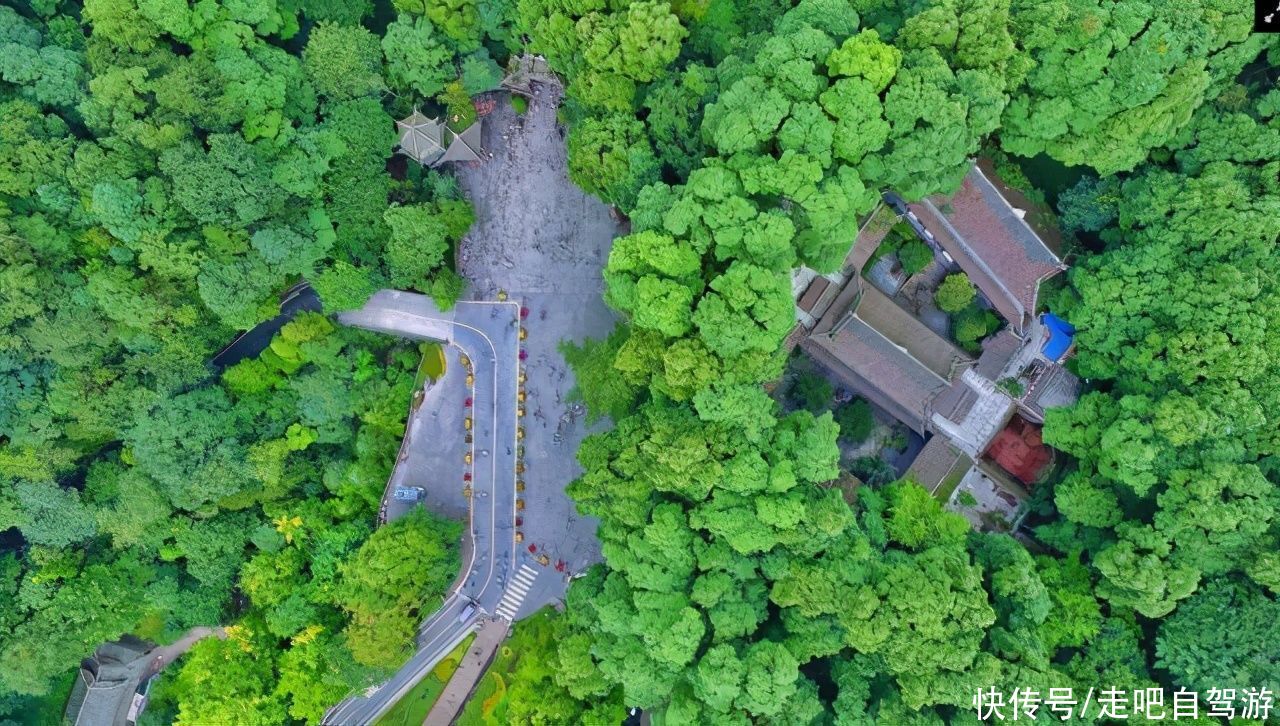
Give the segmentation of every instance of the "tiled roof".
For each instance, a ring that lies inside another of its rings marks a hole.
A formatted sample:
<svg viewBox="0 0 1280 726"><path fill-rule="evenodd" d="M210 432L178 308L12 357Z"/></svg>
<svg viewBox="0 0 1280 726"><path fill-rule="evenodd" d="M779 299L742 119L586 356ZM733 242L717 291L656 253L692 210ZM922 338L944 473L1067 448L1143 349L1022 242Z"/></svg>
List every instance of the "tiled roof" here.
<svg viewBox="0 0 1280 726"><path fill-rule="evenodd" d="M948 385L946 380L932 371L896 344L855 316L850 318L832 335L813 335L801 345L817 361L829 369L840 381L918 432L925 431L927 401Z"/></svg>
<svg viewBox="0 0 1280 726"><path fill-rule="evenodd" d="M972 467L972 460L962 452L954 448L943 435L934 435L920 451L906 473L922 486L932 492L958 467Z"/></svg>
<svg viewBox="0 0 1280 726"><path fill-rule="evenodd" d="M966 384L961 377L957 377L946 390L942 391L932 402L932 411L947 419L956 422L963 421L976 402L978 397L971 387Z"/></svg>
<svg viewBox="0 0 1280 726"><path fill-rule="evenodd" d="M822 295L830 285L830 281L824 277L819 276L815 277L799 300L798 307L805 312L812 312L814 307Z"/></svg>
<svg viewBox="0 0 1280 726"><path fill-rule="evenodd" d="M1016 213L991 181L975 166L966 176L960 189L950 197L938 195L909 207L997 310L1020 334L1026 321L1035 313L1039 286L1042 281L1065 269L1060 260Z"/></svg>
<svg viewBox="0 0 1280 726"><path fill-rule="evenodd" d="M478 152L481 148L481 122L477 120L460 134L449 133L453 137L446 151L437 163L461 161L479 161Z"/></svg>
<svg viewBox="0 0 1280 726"><path fill-rule="evenodd" d="M1006 328L996 334L987 338L983 344L983 349L976 366L976 372L989 380L998 381L1002 372L1007 364L1017 353L1023 344L1021 340Z"/></svg>
<svg viewBox="0 0 1280 726"><path fill-rule="evenodd" d="M854 315L944 380L950 380L972 361L968 355L932 330L875 287L864 284L862 288L862 296L855 309Z"/></svg>
<svg viewBox="0 0 1280 726"><path fill-rule="evenodd" d="M1033 415L1032 419L1043 420L1044 410L1050 408L1070 406L1078 399L1081 387L1080 379L1059 364L1046 364L1041 373L1035 376L1028 391L1024 397L1023 402Z"/></svg>
<svg viewBox="0 0 1280 726"><path fill-rule="evenodd" d="M897 221L897 216L893 209L881 202L872 213L857 234L852 247L845 260L845 266L854 270L856 274L860 274L866 264Z"/></svg>

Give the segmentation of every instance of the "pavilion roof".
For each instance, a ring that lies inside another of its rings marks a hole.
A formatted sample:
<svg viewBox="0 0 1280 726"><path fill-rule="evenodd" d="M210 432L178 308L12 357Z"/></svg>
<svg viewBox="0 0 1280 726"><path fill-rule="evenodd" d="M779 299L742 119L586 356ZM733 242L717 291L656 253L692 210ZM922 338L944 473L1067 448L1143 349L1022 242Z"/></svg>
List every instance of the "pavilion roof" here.
<svg viewBox="0 0 1280 726"><path fill-rule="evenodd" d="M481 123L477 121L459 134L455 134L451 131L447 134L450 138L449 144L443 155L436 163L440 163L460 161L480 161L479 153L481 149Z"/></svg>
<svg viewBox="0 0 1280 726"><path fill-rule="evenodd" d="M427 118L416 108L408 118L396 122L400 131L399 144L399 151L424 165L433 165L439 162L445 153L444 140L447 129L444 123L433 118Z"/></svg>

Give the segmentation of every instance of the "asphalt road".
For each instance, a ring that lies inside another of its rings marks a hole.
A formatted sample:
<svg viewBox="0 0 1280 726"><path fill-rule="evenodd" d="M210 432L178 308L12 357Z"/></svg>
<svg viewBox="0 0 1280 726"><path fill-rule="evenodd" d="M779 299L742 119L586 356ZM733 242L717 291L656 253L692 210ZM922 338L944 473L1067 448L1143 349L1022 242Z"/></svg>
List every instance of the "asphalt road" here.
<svg viewBox="0 0 1280 726"><path fill-rule="evenodd" d="M470 359L472 367L473 435L471 451L472 494L468 532L472 547L456 590L448 596L440 609L423 623L419 631L417 652L388 682L371 694L350 698L328 711L323 724L368 724L385 711L445 655L475 629L481 616L496 616L503 601L526 587L516 578L517 465L519 415L520 337L520 305L516 302L459 302L453 311L441 312L427 296L385 289L374 295L362 309L339 314L338 319L344 324L415 339L446 341ZM478 607L463 616L473 602Z"/></svg>
<svg viewBox="0 0 1280 726"><path fill-rule="evenodd" d="M321 311L322 305L319 297L307 281L303 280L287 290L281 295L280 314L270 320L264 321L253 328L240 334L211 360L211 364L219 368L226 368L248 358L257 356L269 345L275 334L300 311Z"/></svg>

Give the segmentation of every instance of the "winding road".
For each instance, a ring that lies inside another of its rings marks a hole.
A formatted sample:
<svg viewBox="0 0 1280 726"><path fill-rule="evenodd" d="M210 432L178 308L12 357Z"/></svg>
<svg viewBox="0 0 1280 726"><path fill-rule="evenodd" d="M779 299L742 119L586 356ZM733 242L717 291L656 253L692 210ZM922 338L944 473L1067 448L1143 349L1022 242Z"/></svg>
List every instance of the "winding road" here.
<svg viewBox="0 0 1280 726"><path fill-rule="evenodd" d="M454 590L420 628L416 652L393 677L374 692L347 699L327 712L322 723L342 726L372 723L416 683L475 628L483 615L508 617L510 597L524 589L515 540L517 512L516 471L518 449L520 370L520 305L516 302L459 302L451 312L440 311L427 296L385 289L374 295L363 308L337 315L342 324L409 338L442 341L458 348L472 363L473 439L470 448L473 472L469 526L470 554Z"/></svg>

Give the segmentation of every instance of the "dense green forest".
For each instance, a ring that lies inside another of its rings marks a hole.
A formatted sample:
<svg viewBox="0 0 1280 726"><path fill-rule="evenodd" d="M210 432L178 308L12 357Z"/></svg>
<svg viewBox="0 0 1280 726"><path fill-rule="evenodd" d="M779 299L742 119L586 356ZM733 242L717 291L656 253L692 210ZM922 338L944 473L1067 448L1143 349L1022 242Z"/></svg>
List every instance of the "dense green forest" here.
<svg viewBox="0 0 1280 726"><path fill-rule="evenodd" d="M1280 231L1280 105L1267 37L1252 35L1248 3L976 2L768 2L674 5L666 23L646 22L645 50L663 56L614 67L597 61L594 15L607 13L529 0L534 45L567 74L575 125L569 148L573 178L629 213L633 233L616 241L606 271L607 301L628 320L613 336L572 352L591 408L612 414L616 428L588 440L578 455L588 472L570 488L583 510L599 518L607 565L569 592L571 632L558 649L564 697L595 704L604 697L653 710L658 723L972 722L975 691L1064 688L1278 688L1277 515L1280 498L1274 431L1276 244ZM1060 194L1059 209L1076 268L1054 305L1081 328L1077 366L1092 392L1048 421L1046 440L1077 458L1058 487L1038 493L1031 540L975 533L911 483L860 489L853 507L824 484L835 477L837 424L803 411L784 415L762 386L782 373L781 343L793 323L788 271L798 262L826 271L839 264L858 221L887 187L911 199L956 188L973 155L995 155L1017 182L1019 159L1042 155L1061 166L1087 166L1083 180ZM600 97L600 88L628 89L623 97Z"/></svg>
<svg viewBox="0 0 1280 726"><path fill-rule="evenodd" d="M399 666L409 651L419 615L432 610L457 568L458 523L418 516L371 534L383 488L399 445L419 357L415 349L305 313L286 325L262 354L221 370L207 364L238 332L278 313L278 295L305 276L330 312L360 305L372 290L389 285L433 292L445 305L460 291L446 253L471 223L471 211L449 176L387 173L386 160L395 139L392 115L461 78L491 86L498 67L470 39L435 31L425 19L408 13L378 36L358 24L373 9L361 3L253 3L88 1L0 6L0 493L0 529L10 529L0 567L0 712L58 720L74 668L100 643L128 632L165 643L195 625L233 625L234 639L199 644L147 718L188 723L316 721L327 707ZM407 58L401 47L423 48L423 39L435 42L436 56ZM412 552L417 568L397 568Z"/></svg>
<svg viewBox="0 0 1280 726"><path fill-rule="evenodd" d="M631 233L615 241L605 274L608 301L626 320L611 337L568 351L589 409L614 421L578 451L586 473L570 487L583 512L598 518L606 563L570 588L566 612L529 639L552 667L516 670L510 706L530 724L598 720L637 705L663 723L972 723L979 688L1280 688L1280 441L1271 411L1280 409L1280 265L1280 104L1272 36L1253 35L1247 0L678 0L197 0L27 0L0 12L0 528L10 528L0 567L0 714L58 710L74 666L100 642L128 632L165 642L194 625L231 625L228 639L202 641L158 690L149 722L309 723L350 690L375 681L405 657L415 625L454 571L458 525L422 514L372 532L378 501L401 434L417 359L414 350L307 313L286 326L263 354L219 371L207 363L236 333L276 314L278 295L305 276L330 312L354 306L384 285L432 292L446 306L461 290L448 255L473 218L452 177L388 164L396 117L419 105L466 122L470 95L495 87L509 54L540 52L565 79L570 177L630 217ZM976 154L997 155L1009 169L1032 157L1085 172L1056 202L1075 268L1054 305L1079 327L1076 368L1091 388L1076 407L1050 416L1045 439L1075 458L1063 480L1038 492L1029 540L978 533L908 482L861 488L853 505L836 489L839 425L829 414L784 413L763 386L779 377L793 317L789 270L800 263L825 271L838 266L861 219L888 187L911 199L954 189ZM407 551L421 567L396 569Z"/></svg>

